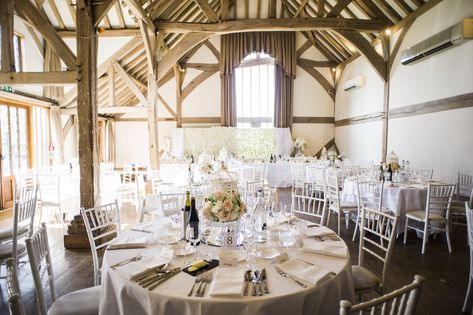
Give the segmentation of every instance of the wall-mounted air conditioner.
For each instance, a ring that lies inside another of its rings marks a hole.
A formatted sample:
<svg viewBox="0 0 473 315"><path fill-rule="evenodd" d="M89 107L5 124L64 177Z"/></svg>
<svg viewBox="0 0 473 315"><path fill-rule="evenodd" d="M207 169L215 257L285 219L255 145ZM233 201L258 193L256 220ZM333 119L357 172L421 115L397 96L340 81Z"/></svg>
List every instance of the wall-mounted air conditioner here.
<svg viewBox="0 0 473 315"><path fill-rule="evenodd" d="M465 18L460 22L450 27L403 51L401 57L401 64L406 65L419 61L424 58L448 48L462 43L469 39L473 39L473 18Z"/></svg>
<svg viewBox="0 0 473 315"><path fill-rule="evenodd" d="M365 77L360 75L360 76L355 77L345 82L342 87L344 91L348 91L353 89L363 87L365 84Z"/></svg>

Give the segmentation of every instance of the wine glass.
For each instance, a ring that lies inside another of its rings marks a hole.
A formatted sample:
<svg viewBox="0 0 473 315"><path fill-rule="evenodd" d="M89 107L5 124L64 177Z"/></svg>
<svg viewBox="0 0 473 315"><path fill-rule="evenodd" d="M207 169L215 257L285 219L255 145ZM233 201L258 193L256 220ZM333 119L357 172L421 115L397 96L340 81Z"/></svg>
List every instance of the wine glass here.
<svg viewBox="0 0 473 315"><path fill-rule="evenodd" d="M280 204L276 206L274 202L272 204L272 210L273 216L276 220L277 219L281 216L282 209L282 205L280 202Z"/></svg>
<svg viewBox="0 0 473 315"><path fill-rule="evenodd" d="M183 265L186 266L188 264L186 252L187 242L188 241L184 238L180 238L182 239L179 239L177 244L178 244L179 249L180 253L179 254L185 257L185 259Z"/></svg>
<svg viewBox="0 0 473 315"><path fill-rule="evenodd" d="M200 240L200 233L194 233L194 228L193 228L189 226L186 231L186 237L188 241L192 244L193 248L194 257L199 258L197 257L196 246L197 244Z"/></svg>

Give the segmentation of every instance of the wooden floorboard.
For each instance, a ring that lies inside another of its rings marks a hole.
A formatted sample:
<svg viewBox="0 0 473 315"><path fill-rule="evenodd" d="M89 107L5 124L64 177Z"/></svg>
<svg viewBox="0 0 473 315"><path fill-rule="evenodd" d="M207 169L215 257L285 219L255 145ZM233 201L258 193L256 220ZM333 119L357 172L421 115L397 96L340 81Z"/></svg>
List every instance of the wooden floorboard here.
<svg viewBox="0 0 473 315"><path fill-rule="evenodd" d="M452 234L453 254L448 253L445 237L440 236L428 243L426 254L421 256L421 241L414 232L409 232L407 245L402 244L402 237L397 239L387 281L388 290L392 290L412 281L414 274L420 274L426 278L424 286L419 303L417 314L461 314L462 305L467 286L469 270L469 257L465 227L459 227ZM88 287L93 285L93 271L92 260L89 250L64 250L62 236L65 230L58 224L48 224L48 230L57 292L59 296L75 290ZM38 314L35 299L35 293L29 264L24 264L20 269L20 284L27 313L33 315ZM358 257L358 242L351 241L354 225L351 221L349 230L345 230L344 221L341 230L341 235L349 247L352 264L356 264ZM8 314L8 308L4 280L1 280L2 296L0 307L0 314ZM124 213L122 222L136 222L136 211L128 209ZM366 263L371 268L379 270L380 265L373 259L367 256ZM336 230L335 221L333 218L329 227ZM4 225L7 221L1 220L0 226ZM2 276L5 272L2 267Z"/></svg>

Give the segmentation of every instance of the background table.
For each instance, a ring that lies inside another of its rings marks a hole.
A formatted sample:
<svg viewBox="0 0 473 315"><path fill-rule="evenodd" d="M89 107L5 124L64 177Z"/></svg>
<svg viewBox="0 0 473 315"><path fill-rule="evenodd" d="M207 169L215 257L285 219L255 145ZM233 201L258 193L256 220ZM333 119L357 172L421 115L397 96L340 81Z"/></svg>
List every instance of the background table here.
<svg viewBox="0 0 473 315"><path fill-rule="evenodd" d="M338 314L339 302L342 298L354 301L349 252L346 258L339 258L302 252L299 248L289 250L289 256L302 255L306 260L336 273L334 277L318 286L304 289L290 279L284 278L277 273L268 260L257 259L256 263L259 269L265 267L268 274L268 282L271 293L263 296L230 298L206 296L202 298L192 297L187 297L187 293L190 289L194 281L194 277L182 272L164 283L152 291L140 287L135 283L128 280L116 271L110 270L109 266L126 258L132 257L138 253L159 255L161 248L158 244L144 249L133 249L108 251L104 254L100 314L168 314L201 315L224 314L228 315L239 314L269 315L286 314L294 315L299 314L309 315L320 314ZM206 246L208 251L218 252L221 248L202 245ZM241 267L246 268L246 262L240 262ZM139 233L132 231L127 231L126 234Z"/></svg>

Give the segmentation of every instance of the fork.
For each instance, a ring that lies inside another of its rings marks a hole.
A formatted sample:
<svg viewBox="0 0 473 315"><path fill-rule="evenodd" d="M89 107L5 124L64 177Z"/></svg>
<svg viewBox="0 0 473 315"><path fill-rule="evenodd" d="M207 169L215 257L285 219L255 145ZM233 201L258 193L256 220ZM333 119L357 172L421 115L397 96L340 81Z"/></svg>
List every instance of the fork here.
<svg viewBox="0 0 473 315"><path fill-rule="evenodd" d="M203 297L206 289L207 285L208 284L212 281L213 275L212 277L212 273L207 273L203 278L202 280L203 286L200 292L196 292L196 297Z"/></svg>
<svg viewBox="0 0 473 315"><path fill-rule="evenodd" d="M123 260L111 266L110 268L114 270L119 267L121 267L132 262L142 260L140 259L144 256L141 254L139 254L135 256L134 257Z"/></svg>
<svg viewBox="0 0 473 315"><path fill-rule="evenodd" d="M197 284L201 282L203 277L202 273L201 275L200 273L195 279L194 283L193 283L192 287L187 296L192 296L193 291L196 285Z"/></svg>
<svg viewBox="0 0 473 315"><path fill-rule="evenodd" d="M294 281L300 285L304 288L308 287L307 286L307 285L299 280L295 277L291 275L286 273L278 266L274 266L275 269L281 276L292 279Z"/></svg>

